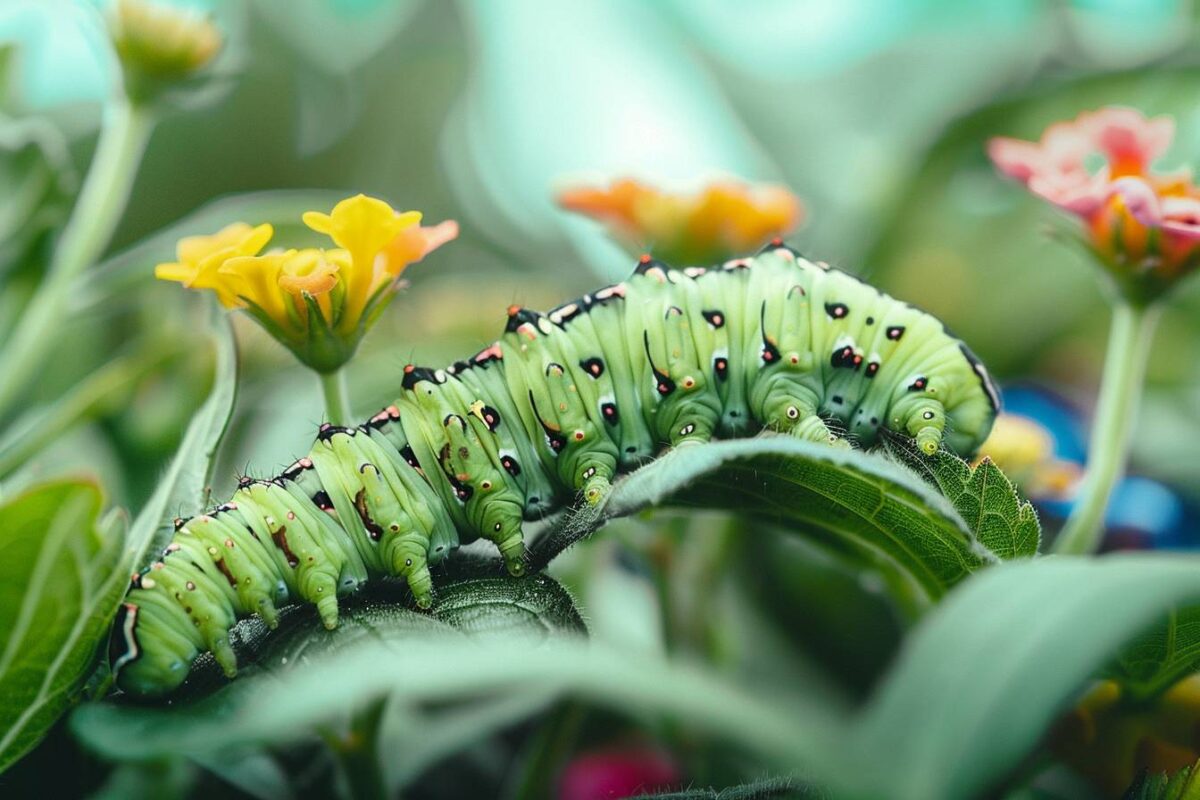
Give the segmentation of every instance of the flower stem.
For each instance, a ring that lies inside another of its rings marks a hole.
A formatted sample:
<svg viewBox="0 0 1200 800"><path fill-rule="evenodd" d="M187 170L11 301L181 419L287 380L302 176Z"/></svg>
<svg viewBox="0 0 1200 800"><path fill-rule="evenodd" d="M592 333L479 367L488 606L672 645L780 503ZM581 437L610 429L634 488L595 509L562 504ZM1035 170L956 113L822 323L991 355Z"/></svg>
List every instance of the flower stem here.
<svg viewBox="0 0 1200 800"><path fill-rule="evenodd" d="M324 396L326 416L329 423L339 426L344 426L350 424L351 416L348 390L344 368L328 373L319 373Z"/></svg>
<svg viewBox="0 0 1200 800"><path fill-rule="evenodd" d="M82 272L96 260L107 245L126 205L143 151L154 122L152 112L120 98L107 107L95 152L85 180L66 226L57 244L44 280L19 319L7 343L0 352L0 419L21 396L57 343L72 286Z"/></svg>
<svg viewBox="0 0 1200 800"><path fill-rule="evenodd" d="M1123 299L1115 304L1113 319L1089 447L1088 464L1075 505L1054 546L1056 553L1080 555L1096 552L1102 539L1104 516L1113 487L1124 470L1128 457L1132 426L1142 392L1148 351L1159 315L1155 305L1135 305Z"/></svg>

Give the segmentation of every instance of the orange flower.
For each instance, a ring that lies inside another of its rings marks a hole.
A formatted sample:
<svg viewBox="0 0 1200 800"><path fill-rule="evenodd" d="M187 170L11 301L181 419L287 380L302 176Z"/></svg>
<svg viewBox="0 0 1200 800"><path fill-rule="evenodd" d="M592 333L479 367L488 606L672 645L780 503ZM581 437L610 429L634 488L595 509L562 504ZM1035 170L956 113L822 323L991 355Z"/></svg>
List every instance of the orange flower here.
<svg viewBox="0 0 1200 800"><path fill-rule="evenodd" d="M651 252L663 260L680 265L717 263L753 251L773 238L786 235L796 228L802 216L802 207L796 196L783 187L767 185L754 186L732 182L712 183L696 194L666 193L630 179L621 179L605 189L579 187L559 193L558 203L566 209L604 222L618 236L634 248Z"/></svg>
<svg viewBox="0 0 1200 800"><path fill-rule="evenodd" d="M1151 171L1150 165L1168 149L1174 134L1174 120L1166 115L1149 119L1135 109L1110 107L1079 115L1075 121L1052 124L1037 143L999 137L989 141L988 154L1001 171L1025 184L1031 192L1082 219L1087 245L1116 278L1126 294L1143 302L1160 294L1200 263L1200 190L1192 182L1189 170L1167 175ZM1097 159L1099 167L1091 171L1087 166L1089 159Z"/></svg>

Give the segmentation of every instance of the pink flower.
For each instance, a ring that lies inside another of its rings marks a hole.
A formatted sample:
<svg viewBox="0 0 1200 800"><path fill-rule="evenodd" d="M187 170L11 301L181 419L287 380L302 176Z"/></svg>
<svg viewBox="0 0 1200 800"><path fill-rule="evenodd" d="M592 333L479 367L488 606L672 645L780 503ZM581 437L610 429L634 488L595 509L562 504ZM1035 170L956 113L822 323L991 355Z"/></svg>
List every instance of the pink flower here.
<svg viewBox="0 0 1200 800"><path fill-rule="evenodd" d="M1032 192L1072 213L1083 215L1091 213L1103 203L1106 195L1107 176L1102 174L1091 175L1085 168L1085 158L1095 150L1084 128L1075 123L1058 123L1048 128L1038 143L1002 137L993 138L988 144L988 154L1002 172L1026 184Z"/></svg>
<svg viewBox="0 0 1200 800"><path fill-rule="evenodd" d="M593 751L579 755L566 766L559 781L558 800L612 800L665 790L678 785L682 778L679 768L671 758L662 752L646 746Z"/></svg>
<svg viewBox="0 0 1200 800"><path fill-rule="evenodd" d="M1056 123L1048 128L1037 143L999 137L988 142L988 154L1001 172L1025 184L1030 191L1085 222L1087 243L1125 288L1149 298L1200 263L1200 191L1192 184L1189 170L1169 175L1150 171L1151 164L1169 148L1174 134L1174 120L1168 116L1148 118L1134 108L1110 107L1080 114L1074 121Z"/></svg>
<svg viewBox="0 0 1200 800"><path fill-rule="evenodd" d="M1088 127L1096 147L1106 158L1113 178L1144 173L1151 163L1167 151L1174 136L1175 128L1174 118L1165 115L1149 119L1136 109L1115 106L1088 113L1081 114L1077 121Z"/></svg>

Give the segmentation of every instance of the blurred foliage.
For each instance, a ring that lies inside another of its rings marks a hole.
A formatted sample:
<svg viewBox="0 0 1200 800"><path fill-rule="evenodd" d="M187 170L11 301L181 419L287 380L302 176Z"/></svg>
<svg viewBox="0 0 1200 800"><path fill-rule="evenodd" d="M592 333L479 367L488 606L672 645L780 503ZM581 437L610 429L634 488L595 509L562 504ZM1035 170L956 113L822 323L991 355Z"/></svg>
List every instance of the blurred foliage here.
<svg viewBox="0 0 1200 800"><path fill-rule="evenodd" d="M0 729L0 770L6 769L35 744L66 709L92 671L97 642L106 636L114 606L126 586L120 564L122 521L110 515L101 520L102 496L95 483L66 480L38 487L0 506L0 552L4 554L0 575L0 634Z"/></svg>
<svg viewBox="0 0 1200 800"><path fill-rule="evenodd" d="M76 288L61 340L19 413L0 422L0 496L6 516L37 481L70 473L97 475L111 504L139 510L124 559L138 558L169 518L230 491L238 474L270 474L307 450L322 412L316 381L258 329L233 319L241 358L205 303L150 278L179 237L242 219L296 225L303 211L359 190L463 224L461 239L423 263L348 369L357 415L392 401L404 363L443 364L496 338L510 302L544 309L629 272L628 256L594 225L554 206L557 189L629 175L662 187L694 189L719 174L784 183L803 199L808 216L796 244L940 316L1004 381L1035 380L1087 413L1098 379L1109 313L1080 255L1054 236L1054 221L1040 203L996 177L983 149L990 135L1033 137L1049 123L1109 102L1177 116L1180 131L1171 164L1195 163L1200 152L1200 64L1193 4L1174 0L788 3L638 2L307 0L199 1L228 35L201 109L181 104L158 124L110 251ZM821 782L848 796L956 797L1025 787L1041 766L1029 753L1090 676L1109 674L1136 703L1153 703L1196 664L1195 564L1187 557L1110 557L1088 565L1048 559L991 568L951 589L982 561L1036 551L1030 512L992 469L947 462L922 478L876 456L779 452L765 440L714 447L688 464L664 459L626 486L606 518L547 521L547 553L609 521L603 532L555 559L550 577L517 584L489 573L450 578L433 618L411 613L387 585L333 635L314 630L315 616L297 609L277 637L244 628L253 666L234 684L201 671L213 693L181 708L87 703L27 758L0 777L0 793L123 796L345 794L356 724L387 694L377 739L386 786L416 797L455 796L484 785L507 797L550 796L574 754L615 744L668 749L693 788L685 797L781 796L759 778L824 765ZM9 0L0 18L0 218L0 338L38 282L93 148L101 107L116 75L92 0ZM1134 471L1161 480L1193 505L1183 542L1194 547L1200 441L1200 285L1193 281L1166 309L1136 440ZM1167 781L1146 776L1129 796L1161 797ZM912 601L914 573L941 605ZM634 513L669 497L687 512ZM547 643L535 652L517 630L540 630ZM49 678L78 690L79 675L65 668ZM495 626L501 636L463 636L462 630ZM102 532L90 510L77 528ZM574 640L586 618L591 645Z"/></svg>

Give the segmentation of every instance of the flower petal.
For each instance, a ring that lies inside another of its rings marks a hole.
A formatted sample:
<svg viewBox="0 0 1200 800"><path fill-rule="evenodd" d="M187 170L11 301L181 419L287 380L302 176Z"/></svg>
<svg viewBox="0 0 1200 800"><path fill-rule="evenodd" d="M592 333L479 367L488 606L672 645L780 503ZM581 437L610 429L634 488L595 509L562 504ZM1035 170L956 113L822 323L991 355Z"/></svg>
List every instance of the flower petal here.
<svg viewBox="0 0 1200 800"><path fill-rule="evenodd" d="M302 219L305 225L316 232L326 234L330 234L332 230L333 226L332 218L327 214L315 211L309 211L302 214Z"/></svg>
<svg viewBox="0 0 1200 800"><path fill-rule="evenodd" d="M448 220L433 226L412 226L401 231L385 249L386 263L386 271L393 277L399 276L406 267L421 260L432 251L456 238L459 233L459 224L453 220Z"/></svg>
<svg viewBox="0 0 1200 800"><path fill-rule="evenodd" d="M1005 137L994 137L987 142L987 154L997 168L1006 175L1024 183L1043 169L1044 159L1040 145L1031 142Z"/></svg>
<svg viewBox="0 0 1200 800"><path fill-rule="evenodd" d="M329 292L337 284L339 268L337 263L325 258L322 251L315 249L307 249L293 252L282 261L278 282L281 289L295 295L303 293L315 296Z"/></svg>
<svg viewBox="0 0 1200 800"><path fill-rule="evenodd" d="M214 282L243 300L251 302L258 306L270 317L284 328L289 324L278 279L282 263L296 252L289 251L284 253L275 253L259 256L246 256L229 259L217 269L217 278Z"/></svg>
<svg viewBox="0 0 1200 800"><path fill-rule="evenodd" d="M176 281L181 283L188 284L193 280L197 272L196 267L192 264L173 262L156 264L154 273L156 278L162 280Z"/></svg>
<svg viewBox="0 0 1200 800"><path fill-rule="evenodd" d="M1115 176L1144 173L1150 164L1168 149L1174 136L1175 126L1173 117L1165 115L1150 119L1137 109L1120 106L1110 106L1080 117L1080 122L1089 128L1094 145L1107 157Z"/></svg>
<svg viewBox="0 0 1200 800"><path fill-rule="evenodd" d="M1127 175L1114 181L1110 185L1108 195L1120 197L1125 208L1140 224L1155 228L1161 224L1163 216L1158 197L1152 187L1143 179Z"/></svg>
<svg viewBox="0 0 1200 800"><path fill-rule="evenodd" d="M1162 226L1163 230L1177 236L1191 240L1200 240L1200 199L1192 197L1166 197L1161 199L1161 207L1163 218Z"/></svg>

